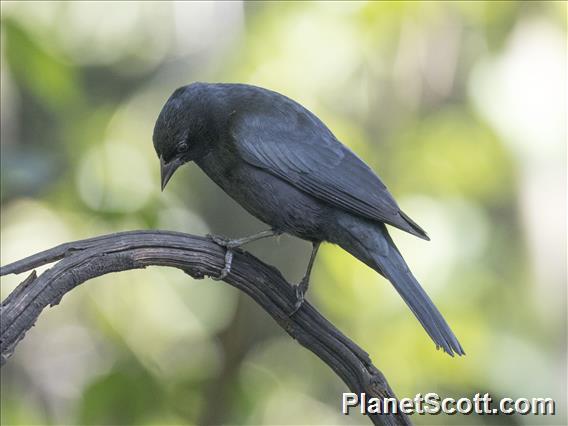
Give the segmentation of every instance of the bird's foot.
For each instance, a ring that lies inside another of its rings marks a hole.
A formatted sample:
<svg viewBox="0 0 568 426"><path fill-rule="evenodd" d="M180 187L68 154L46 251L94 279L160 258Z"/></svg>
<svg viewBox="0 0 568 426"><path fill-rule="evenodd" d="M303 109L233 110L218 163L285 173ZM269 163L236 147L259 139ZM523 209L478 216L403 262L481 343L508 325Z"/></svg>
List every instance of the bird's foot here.
<svg viewBox="0 0 568 426"><path fill-rule="evenodd" d="M226 248L225 261L225 265L218 277L211 277L216 280L222 280L230 273L234 250L243 245L257 240L281 234L281 232L273 229L269 230L263 231L253 235L236 239L229 239L225 237L211 234L208 234L207 237L220 246Z"/></svg>
<svg viewBox="0 0 568 426"><path fill-rule="evenodd" d="M218 245L227 249L233 249L238 247L243 244L242 243L241 239L231 239L224 236L211 234L207 234L206 236Z"/></svg>
<svg viewBox="0 0 568 426"><path fill-rule="evenodd" d="M218 235L208 234L207 237L220 246L226 248L225 257L225 263L219 275L210 277L214 280L222 280L227 277L231 270L232 262L234 253L234 249L241 245L241 241L236 239L231 239Z"/></svg>
<svg viewBox="0 0 568 426"><path fill-rule="evenodd" d="M306 277L304 277L301 282L297 285L295 287L296 301L294 305L294 309L292 311L289 315L291 317L301 308L305 300L305 295L307 291L309 283L309 279Z"/></svg>

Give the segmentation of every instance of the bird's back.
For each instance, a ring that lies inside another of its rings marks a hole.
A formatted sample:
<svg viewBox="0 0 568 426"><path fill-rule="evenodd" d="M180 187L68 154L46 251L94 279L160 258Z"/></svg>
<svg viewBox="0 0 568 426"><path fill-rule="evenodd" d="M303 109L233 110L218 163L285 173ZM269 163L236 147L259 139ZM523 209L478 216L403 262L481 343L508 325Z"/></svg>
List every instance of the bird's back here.
<svg viewBox="0 0 568 426"><path fill-rule="evenodd" d="M268 172L307 194L335 207L365 218L390 224L422 238L428 239L426 233L401 210L378 176L356 155L339 141L321 120L300 104L278 93L254 86L239 84L219 84L214 89L226 104L225 108L230 115L225 138L235 154L251 165Z"/></svg>

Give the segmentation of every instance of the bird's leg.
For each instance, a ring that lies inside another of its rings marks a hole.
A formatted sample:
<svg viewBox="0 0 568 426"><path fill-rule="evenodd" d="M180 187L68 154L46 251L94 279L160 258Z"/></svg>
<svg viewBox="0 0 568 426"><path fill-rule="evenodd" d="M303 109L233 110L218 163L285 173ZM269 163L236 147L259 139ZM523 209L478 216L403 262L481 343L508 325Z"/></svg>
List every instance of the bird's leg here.
<svg viewBox="0 0 568 426"><path fill-rule="evenodd" d="M299 284L295 286L296 297L297 299L295 304L294 309L291 313L290 316L294 315L299 309L302 305L304 301L304 297L308 289L310 277L313 265L321 242L314 242L311 254L306 273Z"/></svg>
<svg viewBox="0 0 568 426"><path fill-rule="evenodd" d="M274 229L270 229L248 236L237 239L230 239L216 235L208 234L207 237L222 247L226 248L225 259L225 264L218 277L211 277L215 280L222 280L230 273L233 256L233 251L234 249L246 244L257 240L279 235L283 232Z"/></svg>

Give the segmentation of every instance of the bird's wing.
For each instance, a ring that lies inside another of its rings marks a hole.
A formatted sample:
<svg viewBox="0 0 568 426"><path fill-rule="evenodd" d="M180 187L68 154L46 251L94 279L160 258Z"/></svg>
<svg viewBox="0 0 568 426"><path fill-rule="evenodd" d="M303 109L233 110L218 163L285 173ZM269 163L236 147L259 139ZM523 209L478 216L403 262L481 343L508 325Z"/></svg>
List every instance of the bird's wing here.
<svg viewBox="0 0 568 426"><path fill-rule="evenodd" d="M332 205L366 218L388 223L424 239L428 239L426 232L404 214L377 175L361 160L352 152L338 141L324 124L307 110L295 108L274 115L266 113L240 114L232 121L230 129L236 149L245 161L254 166L261 168L286 181L303 191Z"/></svg>

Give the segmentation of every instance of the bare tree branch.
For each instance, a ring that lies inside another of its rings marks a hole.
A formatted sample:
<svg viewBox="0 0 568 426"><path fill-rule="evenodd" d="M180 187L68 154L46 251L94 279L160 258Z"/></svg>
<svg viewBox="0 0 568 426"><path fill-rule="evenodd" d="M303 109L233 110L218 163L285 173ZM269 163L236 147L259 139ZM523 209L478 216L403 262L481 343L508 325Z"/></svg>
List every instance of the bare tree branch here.
<svg viewBox="0 0 568 426"><path fill-rule="evenodd" d="M63 295L87 280L109 273L141 268L153 265L175 267L198 279L208 276L217 276L224 265L224 249L206 238L179 233L160 231L133 231L106 235L90 239L64 244L21 260L1 268L0 275L25 272L42 265L58 262L39 276L32 272L2 303L0 309L0 361L3 365L27 332L31 328L45 307L58 304ZM367 397L390 398L396 397L383 374L373 365L367 353L344 335L327 320L307 301L295 315L289 316L296 300L294 290L277 269L264 263L244 251L236 250L231 271L224 281L247 294L257 303L292 337L326 363L347 385L353 393L366 393ZM369 418L375 425L407 425L411 422L405 414L390 415L370 414Z"/></svg>

